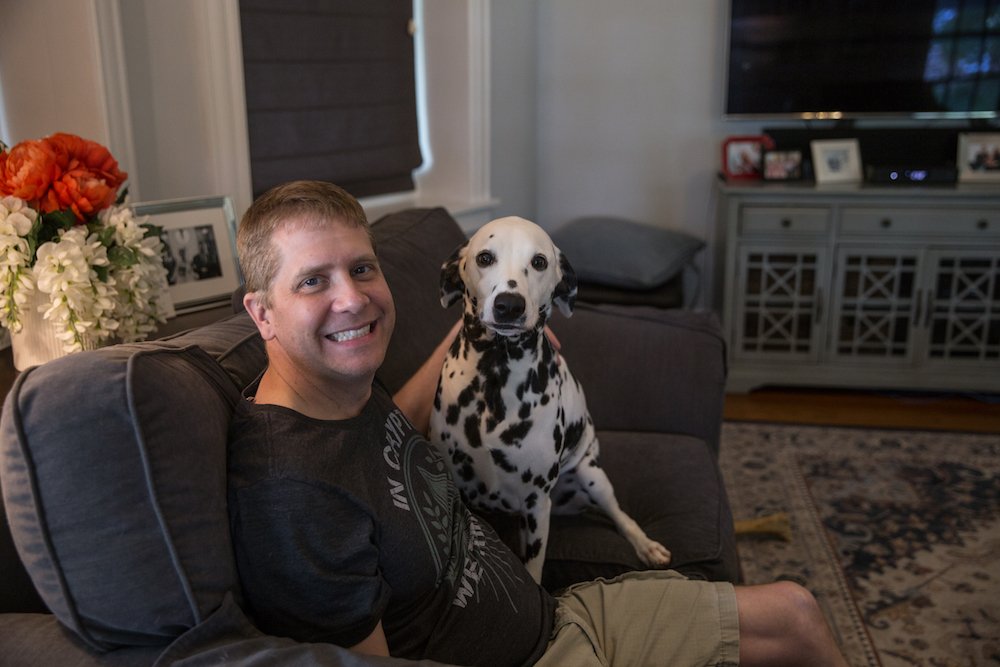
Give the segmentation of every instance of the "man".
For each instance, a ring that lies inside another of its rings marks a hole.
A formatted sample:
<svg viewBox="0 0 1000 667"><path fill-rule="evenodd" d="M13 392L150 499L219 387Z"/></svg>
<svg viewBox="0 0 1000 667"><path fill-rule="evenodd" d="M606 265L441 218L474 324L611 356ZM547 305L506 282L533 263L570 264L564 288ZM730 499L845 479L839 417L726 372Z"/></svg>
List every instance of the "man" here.
<svg viewBox="0 0 1000 667"><path fill-rule="evenodd" d="M434 390L449 340L445 339L410 381L392 399L374 377L386 353L395 318L394 304L380 269L364 212L353 197L328 182L296 182L276 187L258 199L245 214L238 233L239 254L248 289L244 303L265 341L269 364L235 417L230 444L230 511L238 565L251 614L264 631L303 640L331 642L363 652L463 664L523 665L654 664L688 665L779 664L844 665L823 617L810 593L791 583L734 589L729 583L692 582L671 571L633 573L609 582L580 584L555 600L536 584L493 531L465 508L441 458L424 439Z"/></svg>

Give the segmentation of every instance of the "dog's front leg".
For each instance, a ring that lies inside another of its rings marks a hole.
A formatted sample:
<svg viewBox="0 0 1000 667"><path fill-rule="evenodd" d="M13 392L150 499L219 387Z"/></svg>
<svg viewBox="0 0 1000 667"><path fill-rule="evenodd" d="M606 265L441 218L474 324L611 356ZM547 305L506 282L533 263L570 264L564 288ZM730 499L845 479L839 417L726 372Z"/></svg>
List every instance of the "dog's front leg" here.
<svg viewBox="0 0 1000 667"><path fill-rule="evenodd" d="M549 531L552 503L550 497L546 494L542 494L539 498L533 501L533 507L523 509L525 513L521 516L521 556L527 570L536 583L541 582Z"/></svg>

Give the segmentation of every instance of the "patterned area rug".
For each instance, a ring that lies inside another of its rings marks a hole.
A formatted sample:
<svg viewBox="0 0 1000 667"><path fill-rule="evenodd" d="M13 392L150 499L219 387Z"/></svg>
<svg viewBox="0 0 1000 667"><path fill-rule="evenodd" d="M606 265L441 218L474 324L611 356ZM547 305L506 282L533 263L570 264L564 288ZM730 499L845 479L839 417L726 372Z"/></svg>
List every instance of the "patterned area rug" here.
<svg viewBox="0 0 1000 667"><path fill-rule="evenodd" d="M737 423L724 424L721 466L736 519L747 519L786 511L791 521L792 541L786 542L764 535L740 535L738 543L746 583L791 579L809 588L820 602L851 665L943 667L1000 664L1000 435L990 435Z"/></svg>

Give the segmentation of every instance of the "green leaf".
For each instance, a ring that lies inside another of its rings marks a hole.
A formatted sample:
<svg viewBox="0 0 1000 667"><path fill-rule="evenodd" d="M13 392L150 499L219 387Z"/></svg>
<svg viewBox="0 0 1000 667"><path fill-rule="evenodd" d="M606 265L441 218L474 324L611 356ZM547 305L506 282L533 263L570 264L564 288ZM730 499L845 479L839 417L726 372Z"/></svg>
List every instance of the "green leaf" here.
<svg viewBox="0 0 1000 667"><path fill-rule="evenodd" d="M107 248L111 248L114 242L115 230L113 227L104 227L98 232L98 237L103 246Z"/></svg>
<svg viewBox="0 0 1000 667"><path fill-rule="evenodd" d="M123 204L127 198L128 191L128 187L127 185L122 188L115 202L116 206Z"/></svg>
<svg viewBox="0 0 1000 667"><path fill-rule="evenodd" d="M107 254L109 260L112 265L117 268L128 268L138 263L139 259L138 254L132 249L120 246L113 246L108 249Z"/></svg>
<svg viewBox="0 0 1000 667"><path fill-rule="evenodd" d="M162 238L163 234L163 227L159 226L149 223L144 223L140 225L144 230L145 228L144 238L149 238L154 237Z"/></svg>
<svg viewBox="0 0 1000 667"><path fill-rule="evenodd" d="M94 270L98 277L102 282L107 282L109 277L110 271L109 267L105 266L94 266Z"/></svg>

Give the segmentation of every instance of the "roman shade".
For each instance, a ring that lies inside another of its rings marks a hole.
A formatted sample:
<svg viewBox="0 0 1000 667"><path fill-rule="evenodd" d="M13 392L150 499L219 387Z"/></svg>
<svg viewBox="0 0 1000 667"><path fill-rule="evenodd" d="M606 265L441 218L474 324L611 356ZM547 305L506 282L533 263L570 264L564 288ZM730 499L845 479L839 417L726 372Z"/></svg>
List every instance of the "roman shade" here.
<svg viewBox="0 0 1000 667"><path fill-rule="evenodd" d="M240 0L240 11L252 181L254 197L282 182L298 179L316 179L334 182L358 197L412 190L412 171L421 164L417 121L413 37L412 2L395 0Z"/></svg>

